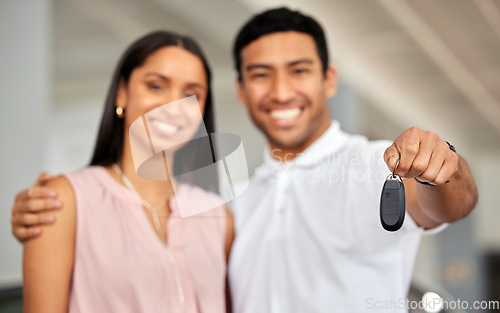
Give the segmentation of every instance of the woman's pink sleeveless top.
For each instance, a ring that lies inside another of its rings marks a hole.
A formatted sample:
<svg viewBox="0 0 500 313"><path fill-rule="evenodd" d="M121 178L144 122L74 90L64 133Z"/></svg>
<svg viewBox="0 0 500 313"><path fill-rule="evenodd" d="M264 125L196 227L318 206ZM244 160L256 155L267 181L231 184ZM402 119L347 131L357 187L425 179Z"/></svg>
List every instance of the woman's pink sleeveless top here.
<svg viewBox="0 0 500 313"><path fill-rule="evenodd" d="M225 313L225 289L226 267L224 244L226 229L226 213L224 208L220 207L186 218L180 218L177 204L173 196L169 201L171 212L167 225L168 237L167 247L160 241L144 212L139 195L120 184L102 167L93 166L65 175L73 187L76 199L77 221L73 277L70 295L69 312L106 312L133 313L186 312ZM179 185L176 197L183 196L190 199L193 205L206 201L213 201L216 195L190 185Z"/></svg>

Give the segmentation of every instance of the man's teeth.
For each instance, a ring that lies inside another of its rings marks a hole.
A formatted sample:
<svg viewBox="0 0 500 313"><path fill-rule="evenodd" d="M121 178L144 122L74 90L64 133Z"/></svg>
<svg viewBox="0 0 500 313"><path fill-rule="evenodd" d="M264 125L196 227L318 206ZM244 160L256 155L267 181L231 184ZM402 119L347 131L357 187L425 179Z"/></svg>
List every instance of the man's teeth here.
<svg viewBox="0 0 500 313"><path fill-rule="evenodd" d="M272 110L270 113L272 118L277 119L283 120L287 119L291 119L295 118L299 115L301 111L300 108L292 108L292 109Z"/></svg>
<svg viewBox="0 0 500 313"><path fill-rule="evenodd" d="M159 129L170 133L177 132L179 129L179 127L162 121L157 120L153 120L152 119L151 124Z"/></svg>

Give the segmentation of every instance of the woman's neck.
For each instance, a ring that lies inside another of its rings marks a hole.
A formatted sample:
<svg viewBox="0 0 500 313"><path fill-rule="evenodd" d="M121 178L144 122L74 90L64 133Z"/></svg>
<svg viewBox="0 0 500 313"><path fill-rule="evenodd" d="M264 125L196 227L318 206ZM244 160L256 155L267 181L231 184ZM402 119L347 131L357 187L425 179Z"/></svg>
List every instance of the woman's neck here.
<svg viewBox="0 0 500 313"><path fill-rule="evenodd" d="M174 194L175 181L171 179L167 180L147 180L138 176L133 161L130 146L127 139L125 141L123 155L121 159L117 163L117 164L133 185L142 198L149 203L154 205L166 197L169 197ZM172 177L173 169L173 163L174 157L173 153L164 154L165 160L165 164L167 164L167 168L163 168L160 170L165 170L168 177ZM119 180L121 179L117 176L115 177Z"/></svg>

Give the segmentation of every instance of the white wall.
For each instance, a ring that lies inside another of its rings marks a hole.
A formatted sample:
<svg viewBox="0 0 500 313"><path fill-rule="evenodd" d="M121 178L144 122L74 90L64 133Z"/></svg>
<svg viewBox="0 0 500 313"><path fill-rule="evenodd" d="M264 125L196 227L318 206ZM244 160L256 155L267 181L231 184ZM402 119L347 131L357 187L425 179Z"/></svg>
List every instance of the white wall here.
<svg viewBox="0 0 500 313"><path fill-rule="evenodd" d="M474 160L473 168L477 183L479 192L479 198L477 210L477 218L474 225L476 230L475 243L479 245L482 249L489 250L500 251L500 152L492 152L484 153L484 152L477 155Z"/></svg>
<svg viewBox="0 0 500 313"><path fill-rule="evenodd" d="M0 130L1 142L0 165L1 172L0 181L0 286L8 285L20 280L21 274L21 247L10 234L10 210L15 192L33 181L44 165L44 154L46 143L46 111L48 106L50 79L51 81L50 67L50 14L51 0L28 0L24 1L2 0L0 4L0 103L2 110L0 117Z"/></svg>

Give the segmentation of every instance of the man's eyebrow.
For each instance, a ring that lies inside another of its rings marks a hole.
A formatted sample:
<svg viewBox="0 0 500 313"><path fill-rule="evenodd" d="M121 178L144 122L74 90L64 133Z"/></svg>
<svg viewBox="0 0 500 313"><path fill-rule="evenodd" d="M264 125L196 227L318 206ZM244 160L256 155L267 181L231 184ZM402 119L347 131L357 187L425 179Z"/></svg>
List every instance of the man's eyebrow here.
<svg viewBox="0 0 500 313"><path fill-rule="evenodd" d="M263 64L255 63L257 64L251 64L246 66L245 69L246 71L250 71L256 69L271 69L272 67L271 65ZM312 64L314 63L312 59L311 59L303 58L305 59L301 59L290 62L286 64L288 67L303 64Z"/></svg>
<svg viewBox="0 0 500 313"><path fill-rule="evenodd" d="M245 68L246 71L250 71L256 69L271 69L271 67L270 65L262 64L249 64L251 65L247 65Z"/></svg>
<svg viewBox="0 0 500 313"><path fill-rule="evenodd" d="M294 66L302 64L313 64L313 60L311 59L298 59L300 60L293 61L288 63L287 66Z"/></svg>

